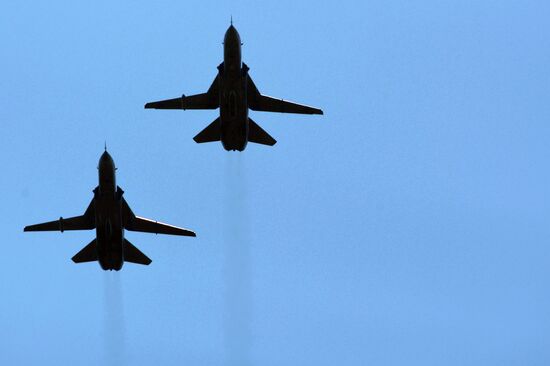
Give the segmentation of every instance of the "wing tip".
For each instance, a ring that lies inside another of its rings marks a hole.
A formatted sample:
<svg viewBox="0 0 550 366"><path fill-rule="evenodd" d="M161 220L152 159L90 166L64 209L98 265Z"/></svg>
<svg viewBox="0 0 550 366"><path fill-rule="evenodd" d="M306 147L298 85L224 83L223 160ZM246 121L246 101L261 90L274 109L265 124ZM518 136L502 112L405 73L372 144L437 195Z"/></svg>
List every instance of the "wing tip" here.
<svg viewBox="0 0 550 366"><path fill-rule="evenodd" d="M25 232L30 232L45 231L49 231L47 230L39 230L41 229L37 226L39 225L27 225L29 226L25 226L23 230Z"/></svg>

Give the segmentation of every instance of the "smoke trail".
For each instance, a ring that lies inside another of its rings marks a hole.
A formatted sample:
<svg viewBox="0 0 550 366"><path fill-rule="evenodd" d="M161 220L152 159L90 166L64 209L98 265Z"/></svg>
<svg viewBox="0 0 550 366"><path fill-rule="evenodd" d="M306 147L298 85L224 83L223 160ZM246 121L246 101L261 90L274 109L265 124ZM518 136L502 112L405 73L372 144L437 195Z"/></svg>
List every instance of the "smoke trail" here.
<svg viewBox="0 0 550 366"><path fill-rule="evenodd" d="M225 177L225 182L224 223L224 243L225 265L224 272L226 283L224 325L224 331L227 360L227 365L246 366L250 364L250 313L251 309L250 258L250 245L248 235L248 218L246 206L246 180L244 168L243 154L227 154Z"/></svg>
<svg viewBox="0 0 550 366"><path fill-rule="evenodd" d="M105 348L104 351L106 361L105 364L110 365L122 366L124 363L124 350L125 328L123 300L120 278L121 273L113 271L104 271L104 332L103 339Z"/></svg>

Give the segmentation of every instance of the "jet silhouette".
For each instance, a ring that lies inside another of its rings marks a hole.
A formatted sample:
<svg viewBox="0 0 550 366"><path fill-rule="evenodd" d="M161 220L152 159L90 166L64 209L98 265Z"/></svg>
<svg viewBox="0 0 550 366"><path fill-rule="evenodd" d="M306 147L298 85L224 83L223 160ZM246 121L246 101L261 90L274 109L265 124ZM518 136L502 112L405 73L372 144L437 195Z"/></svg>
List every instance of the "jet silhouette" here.
<svg viewBox="0 0 550 366"><path fill-rule="evenodd" d="M98 167L99 177L99 186L93 190L94 197L83 215L64 219L61 216L59 220L24 227L24 231L50 231L87 230L96 229L96 238L92 241L72 258L73 262L78 263L98 261L102 269L118 271L122 268L124 261L148 266L152 261L124 237L124 230L195 237L195 233L189 230L139 217L134 214L123 197L124 191L116 185L115 174L116 169L113 159L106 150L100 158Z"/></svg>
<svg viewBox="0 0 550 366"><path fill-rule="evenodd" d="M241 42L239 34L232 23L224 35L224 60L218 67L218 74L206 93L148 103L144 108L163 109L215 109L220 108L220 116L193 138L198 143L221 141L225 149L243 151L248 141L271 146L277 141L253 121L248 115L248 110L288 113L311 114L323 114L322 110L315 108L263 95L258 90L248 73L249 69L247 65L241 62Z"/></svg>

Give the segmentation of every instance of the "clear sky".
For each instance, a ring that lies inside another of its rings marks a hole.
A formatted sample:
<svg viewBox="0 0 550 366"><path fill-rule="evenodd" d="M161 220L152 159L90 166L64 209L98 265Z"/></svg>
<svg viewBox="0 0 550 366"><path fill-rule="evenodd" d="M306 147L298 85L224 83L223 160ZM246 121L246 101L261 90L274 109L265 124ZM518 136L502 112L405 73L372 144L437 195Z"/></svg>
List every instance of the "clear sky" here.
<svg viewBox="0 0 550 366"><path fill-rule="evenodd" d="M462 365L548 365L550 328L550 104L550 3L546 1L289 1L216 3L208 1L21 1L5 2L0 13L0 125L1 204L0 361L2 365ZM272 148L250 144L244 153L227 153L219 143L197 145L191 138L215 119L217 111L144 111L145 102L206 91L222 58L222 39L231 15L244 43L243 57L260 92L323 108L325 116L302 116L252 112L250 116L279 142ZM120 272L103 272L96 263L75 265L69 259L94 237L94 232L22 233L25 225L84 213L97 183L97 165L105 140L118 168L118 182L135 214L194 229L197 239L129 233L125 236L154 261L149 267L126 264Z"/></svg>

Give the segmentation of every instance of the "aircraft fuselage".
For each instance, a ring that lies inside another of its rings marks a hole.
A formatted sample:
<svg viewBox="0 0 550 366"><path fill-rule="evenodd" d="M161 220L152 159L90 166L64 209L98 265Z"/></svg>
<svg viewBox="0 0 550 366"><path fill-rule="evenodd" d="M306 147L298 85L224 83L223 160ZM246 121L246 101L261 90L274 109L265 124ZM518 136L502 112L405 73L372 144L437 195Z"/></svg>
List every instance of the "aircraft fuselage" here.
<svg viewBox="0 0 550 366"><path fill-rule="evenodd" d="M142 217L136 216L130 208L123 196L124 191L116 185L116 170L114 162L106 150L99 159L98 170L99 185L93 190L94 196L83 215L66 218L61 217L57 220L25 226L23 231L49 231L96 230L96 237L71 258L74 263L81 263L98 261L103 270L120 270L125 262L143 265L149 265L152 261L143 253L124 237L124 230L161 234L196 237L193 231Z"/></svg>
<svg viewBox="0 0 550 366"><path fill-rule="evenodd" d="M99 179L99 186L94 192L95 215L96 225L96 237L98 260L101 266L105 270L121 270L124 260L123 253L123 245L124 235L122 213L122 192L117 189L114 162L109 154L106 151L100 158L98 169Z"/></svg>
<svg viewBox="0 0 550 366"><path fill-rule="evenodd" d="M248 139L249 124L248 117L247 90L247 69L243 67L241 57L241 42L240 37L236 29L231 25L227 31L224 38L224 63L218 68L219 72L220 108L221 142L226 150L235 150L242 151L245 149Z"/></svg>
<svg viewBox="0 0 550 366"><path fill-rule="evenodd" d="M324 114L320 109L261 94L249 74L249 67L242 62L241 51L241 40L238 32L231 23L225 34L223 45L224 51L224 60L218 67L218 73L206 93L201 93L192 95L146 103L144 107L148 109L155 109L212 110L220 108L220 115L192 139L198 144L221 141L225 150L242 151L246 148L248 142L269 146L274 146L278 142L249 117L249 109L255 111L304 114Z"/></svg>

